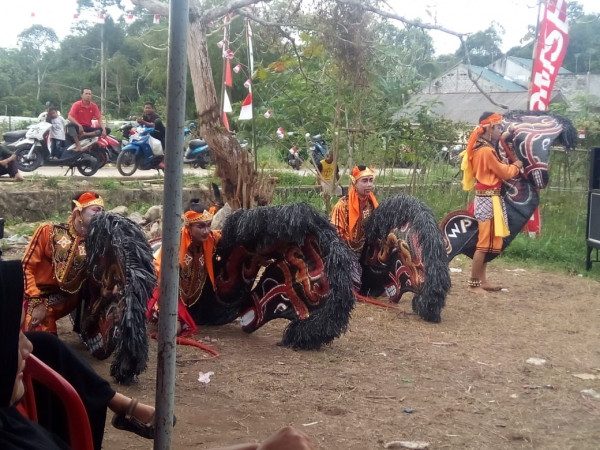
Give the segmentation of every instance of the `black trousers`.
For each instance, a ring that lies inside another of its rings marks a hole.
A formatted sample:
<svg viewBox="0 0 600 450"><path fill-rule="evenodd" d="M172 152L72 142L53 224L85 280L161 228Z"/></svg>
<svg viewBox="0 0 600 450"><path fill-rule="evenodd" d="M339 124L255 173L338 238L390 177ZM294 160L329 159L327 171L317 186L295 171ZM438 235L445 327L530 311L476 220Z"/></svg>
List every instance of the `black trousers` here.
<svg viewBox="0 0 600 450"><path fill-rule="evenodd" d="M64 377L78 392L87 411L96 450L101 450L107 411L107 404L114 396L116 392L112 389L109 383L97 374L91 366L62 341L52 334L44 332L27 332L26 335L33 345L33 354ZM65 441L69 442L65 417L66 413L61 401L45 387L34 381L34 388L39 424Z"/></svg>

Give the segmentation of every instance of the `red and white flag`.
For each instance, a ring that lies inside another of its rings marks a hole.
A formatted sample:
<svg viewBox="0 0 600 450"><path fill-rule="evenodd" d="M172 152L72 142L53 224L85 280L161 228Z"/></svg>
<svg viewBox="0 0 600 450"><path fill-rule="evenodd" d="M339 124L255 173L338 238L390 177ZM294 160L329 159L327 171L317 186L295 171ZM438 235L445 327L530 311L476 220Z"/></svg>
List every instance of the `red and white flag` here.
<svg viewBox="0 0 600 450"><path fill-rule="evenodd" d="M222 114L222 122L227 131L230 131L230 127L227 114L228 113L224 112Z"/></svg>
<svg viewBox="0 0 600 450"><path fill-rule="evenodd" d="M132 14L127 14L125 17L125 22L129 24L131 24L132 23L134 19L134 15Z"/></svg>
<svg viewBox="0 0 600 450"><path fill-rule="evenodd" d="M569 39L567 19L567 0L548 0L544 13L544 17L540 24L534 53L530 87L529 110L547 110L555 80L561 66L568 47Z"/></svg>
<svg viewBox="0 0 600 450"><path fill-rule="evenodd" d="M229 113L233 112L230 100L226 90L224 92L223 102L223 106L222 111L228 113Z"/></svg>
<svg viewBox="0 0 600 450"><path fill-rule="evenodd" d="M98 15L99 23L105 23L105 17L106 17L105 13L101 12Z"/></svg>
<svg viewBox="0 0 600 450"><path fill-rule="evenodd" d="M248 93L242 104L242 105L240 113L238 120L251 120L253 116L252 107L252 93Z"/></svg>
<svg viewBox="0 0 600 450"><path fill-rule="evenodd" d="M160 17L162 17L158 14L154 14L153 17L153 24L159 24L160 22Z"/></svg>

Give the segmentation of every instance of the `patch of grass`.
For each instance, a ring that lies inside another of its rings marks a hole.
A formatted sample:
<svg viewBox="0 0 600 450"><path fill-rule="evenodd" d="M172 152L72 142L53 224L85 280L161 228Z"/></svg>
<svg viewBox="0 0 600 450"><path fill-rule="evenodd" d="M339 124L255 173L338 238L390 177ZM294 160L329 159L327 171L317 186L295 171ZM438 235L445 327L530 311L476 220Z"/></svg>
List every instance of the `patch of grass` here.
<svg viewBox="0 0 600 450"><path fill-rule="evenodd" d="M120 189L121 188L121 184L118 180L114 179L107 178L103 179L100 179L98 183L98 187L103 190L110 191L116 191Z"/></svg>
<svg viewBox="0 0 600 450"><path fill-rule="evenodd" d="M62 178L56 177L47 177L49 178L44 178L44 182L43 183L45 188L52 189L56 189L60 186Z"/></svg>

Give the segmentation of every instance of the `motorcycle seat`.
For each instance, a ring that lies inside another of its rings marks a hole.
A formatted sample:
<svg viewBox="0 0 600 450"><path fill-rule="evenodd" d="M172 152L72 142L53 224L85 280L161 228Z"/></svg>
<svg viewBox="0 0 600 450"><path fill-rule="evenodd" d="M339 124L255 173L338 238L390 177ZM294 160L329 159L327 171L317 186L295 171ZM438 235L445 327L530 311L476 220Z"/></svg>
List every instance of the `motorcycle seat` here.
<svg viewBox="0 0 600 450"><path fill-rule="evenodd" d="M194 149L207 145L205 140L198 139L194 139L190 141L189 142L189 148Z"/></svg>
<svg viewBox="0 0 600 450"><path fill-rule="evenodd" d="M3 133L3 137L6 143L10 143L15 142L20 139L24 138L27 132L27 130L16 130L14 131L10 131Z"/></svg>

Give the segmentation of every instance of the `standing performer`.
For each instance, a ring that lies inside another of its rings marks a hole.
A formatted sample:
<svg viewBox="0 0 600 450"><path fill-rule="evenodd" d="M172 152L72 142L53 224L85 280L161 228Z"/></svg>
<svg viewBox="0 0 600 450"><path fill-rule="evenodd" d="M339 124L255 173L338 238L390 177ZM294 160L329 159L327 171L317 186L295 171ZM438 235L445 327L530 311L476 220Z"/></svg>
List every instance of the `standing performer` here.
<svg viewBox="0 0 600 450"><path fill-rule="evenodd" d="M196 323L205 323L203 315L205 306L203 299L210 297L215 297L215 281L213 263L213 257L216 245L221 235L219 231L210 230L213 215L205 206L193 201L187 208L183 216L184 222L181 233L179 260L179 283L178 320L177 335L193 334L197 331ZM157 320L159 311L159 301L160 287L156 287L148 306L147 317L151 320ZM162 253L162 247L155 256L155 268L160 284L160 269Z"/></svg>
<svg viewBox="0 0 600 450"><path fill-rule="evenodd" d="M498 141L503 132L502 115L489 112L485 112L481 115L479 123L470 136L466 150L462 153L463 189L468 191L475 188L474 215L478 223L478 240L472 263L471 278L468 282L470 292L500 291L501 287L488 284L486 276L487 262L485 261L487 253L500 253L503 245L503 237L508 236L509 232L505 206L500 194L502 181L517 176L523 166L522 162L518 160L511 164L505 163L500 157L498 151Z"/></svg>
<svg viewBox="0 0 600 450"><path fill-rule="evenodd" d="M105 209L102 197L92 192L86 192L73 199L73 210L67 224L42 223L36 230L26 250L22 262L25 282L26 330L46 331L57 334L56 321L73 311L78 305L81 299L81 289L87 278L85 240L92 217Z"/></svg>
<svg viewBox="0 0 600 450"><path fill-rule="evenodd" d="M358 288L360 287L362 271L359 260L365 241L365 233L364 224L378 204L373 192L375 172L371 168L361 165L353 168L350 178L351 182L347 195L339 199L332 211L331 221L340 236L349 246L353 253L355 258L351 268L353 284Z"/></svg>

